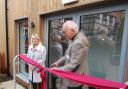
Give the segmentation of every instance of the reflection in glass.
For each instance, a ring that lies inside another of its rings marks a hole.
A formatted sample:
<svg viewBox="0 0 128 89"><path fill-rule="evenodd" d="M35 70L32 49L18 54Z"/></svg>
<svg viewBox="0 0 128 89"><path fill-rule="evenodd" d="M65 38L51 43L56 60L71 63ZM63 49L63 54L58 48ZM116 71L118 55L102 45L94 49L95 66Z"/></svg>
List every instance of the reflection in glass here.
<svg viewBox="0 0 128 89"><path fill-rule="evenodd" d="M22 54L26 54L28 50L28 22L29 21L26 20L18 22L18 29L17 29L19 32L18 39L19 37L18 41L19 39L19 51L20 55L22 52ZM28 64L27 64L24 62L20 60L19 71L21 73L24 75L28 76Z"/></svg>
<svg viewBox="0 0 128 89"><path fill-rule="evenodd" d="M90 70L90 75L107 79L118 81L118 79L120 59L122 40L123 31L124 19L124 11L117 11L119 12L102 13L98 14L90 15L81 16L80 21L80 30L83 31L88 38L91 44L91 45L88 58L88 62Z"/></svg>
<svg viewBox="0 0 128 89"><path fill-rule="evenodd" d="M72 20L72 18L70 17L68 18L57 19L51 20L49 22L49 33L50 31L49 37L50 41L49 39L49 53L48 51L49 55L49 60L48 58L49 62L49 67L50 67L52 63L53 63L63 56L65 51L66 50L68 45L68 41L66 40L61 28L62 28L63 23L67 20ZM52 74L50 74L49 79L49 85L50 89L62 89L60 88L64 86L63 84L63 80Z"/></svg>

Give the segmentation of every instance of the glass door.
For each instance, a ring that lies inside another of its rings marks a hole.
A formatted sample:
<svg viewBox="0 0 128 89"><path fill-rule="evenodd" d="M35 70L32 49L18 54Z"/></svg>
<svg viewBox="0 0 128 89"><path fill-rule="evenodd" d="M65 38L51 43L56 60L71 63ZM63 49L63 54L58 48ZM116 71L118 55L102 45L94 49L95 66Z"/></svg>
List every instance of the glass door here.
<svg viewBox="0 0 128 89"><path fill-rule="evenodd" d="M49 52L48 53L49 57L48 62L49 60L48 65L50 68L52 63L53 63L63 56L66 49L68 45L68 41L64 38L64 34L63 36L61 29L62 31L62 26L65 21L68 20L72 20L72 17L68 17L66 18L56 19L50 20L48 21L49 25L49 34L48 38L49 36L49 40L48 44L49 42L49 48L48 46L49 50L48 50ZM52 74L50 74L49 78L50 82L49 80L49 85L50 89L61 89L62 86L63 88L63 82L62 84L63 80L60 78L59 78L56 76Z"/></svg>
<svg viewBox="0 0 128 89"><path fill-rule="evenodd" d="M18 21L17 24L17 28L18 32L17 36L19 45L19 54L27 54L28 48L28 20L21 20L23 21ZM28 76L28 65L22 61L20 59L19 72L22 74Z"/></svg>

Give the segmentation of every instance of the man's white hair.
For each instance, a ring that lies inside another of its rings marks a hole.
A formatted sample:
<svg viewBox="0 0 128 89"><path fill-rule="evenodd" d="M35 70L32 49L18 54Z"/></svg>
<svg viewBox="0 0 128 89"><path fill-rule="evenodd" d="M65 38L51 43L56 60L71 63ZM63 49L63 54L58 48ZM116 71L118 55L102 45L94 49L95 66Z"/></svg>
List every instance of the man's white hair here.
<svg viewBox="0 0 128 89"><path fill-rule="evenodd" d="M75 31L76 32L80 31L79 30L77 25L74 21L70 20L66 21L63 25L62 29L65 30L65 28L69 28Z"/></svg>
<svg viewBox="0 0 128 89"><path fill-rule="evenodd" d="M99 31L101 34L106 34L107 36L108 32L108 28L106 27L101 27Z"/></svg>

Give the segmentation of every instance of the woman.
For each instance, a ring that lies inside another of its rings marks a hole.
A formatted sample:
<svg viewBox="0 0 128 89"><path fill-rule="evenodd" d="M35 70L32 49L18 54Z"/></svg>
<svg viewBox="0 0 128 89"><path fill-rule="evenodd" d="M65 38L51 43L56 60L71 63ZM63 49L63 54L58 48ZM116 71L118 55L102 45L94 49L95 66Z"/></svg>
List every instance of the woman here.
<svg viewBox="0 0 128 89"><path fill-rule="evenodd" d="M28 49L28 54L26 55L30 58L44 67L45 67L46 53L46 49L42 44L41 42L38 34L33 34L31 39L31 43ZM38 89L39 85L42 81L40 74L41 73L37 73L38 68L32 65L29 65L29 77L30 83L31 81L34 89Z"/></svg>
<svg viewBox="0 0 128 89"><path fill-rule="evenodd" d="M61 41L61 36L57 35L56 34L53 38L52 36L52 43L50 47L50 59L51 61L49 62L53 63L57 61L58 59L62 57L63 53L63 51ZM51 74L51 78L52 82L51 80L52 86L52 88L50 89L57 89L56 83L57 77L57 76L53 74Z"/></svg>

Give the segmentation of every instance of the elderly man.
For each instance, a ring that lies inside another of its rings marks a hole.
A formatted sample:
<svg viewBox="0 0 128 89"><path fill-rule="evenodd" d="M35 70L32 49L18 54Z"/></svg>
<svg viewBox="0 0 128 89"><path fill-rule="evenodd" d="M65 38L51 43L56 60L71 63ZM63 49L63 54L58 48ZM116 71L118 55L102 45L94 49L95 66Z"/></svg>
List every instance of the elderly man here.
<svg viewBox="0 0 128 89"><path fill-rule="evenodd" d="M76 23L70 20L68 21L66 21L63 25L62 30L67 38L68 39L70 40L69 47L68 45L67 51L66 51L64 56L54 63L53 62L52 67L55 69L59 69L67 71L70 71L76 73L83 74L87 74L88 72L87 73L88 68L86 67L88 67L86 63L88 62L86 62L88 51L89 43L86 37L80 32L79 31L77 26ZM78 84L72 81L68 81L66 82L67 84L67 89L82 89L82 85L80 84ZM64 62L65 64L63 66L59 67L60 64Z"/></svg>

